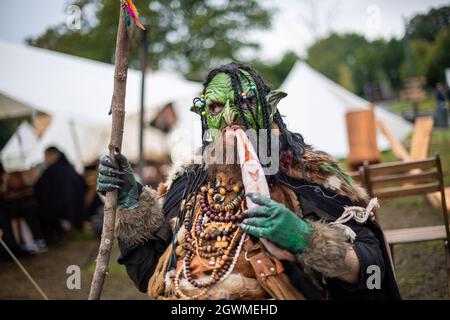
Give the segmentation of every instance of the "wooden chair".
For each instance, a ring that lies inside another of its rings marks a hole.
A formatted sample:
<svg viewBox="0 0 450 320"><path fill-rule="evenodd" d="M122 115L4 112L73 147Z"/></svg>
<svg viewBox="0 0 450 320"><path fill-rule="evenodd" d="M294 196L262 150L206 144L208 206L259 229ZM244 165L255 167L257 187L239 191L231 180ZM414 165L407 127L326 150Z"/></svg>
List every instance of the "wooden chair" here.
<svg viewBox="0 0 450 320"><path fill-rule="evenodd" d="M422 116L416 118L411 141L410 151L406 150L404 146L395 137L389 129L382 121L378 120L377 125L389 142L393 153L397 159L405 161L418 160L426 159L428 156L429 149L434 120L432 116ZM425 195L427 199L433 207L438 208L441 204L441 192L436 192ZM447 209L450 213L450 186L445 189L445 194L447 206Z"/></svg>
<svg viewBox="0 0 450 320"><path fill-rule="evenodd" d="M363 186L363 176L362 171L349 171L348 174L353 180L357 185L362 186Z"/></svg>
<svg viewBox="0 0 450 320"><path fill-rule="evenodd" d="M390 198L401 197L416 195L425 195L435 191L441 193L441 205L443 217L443 225L420 227L385 230L385 235L390 247L392 255L394 254L393 247L396 244L401 244L437 240L444 240L447 268L447 273L448 291L450 297L450 250L449 243L450 239L449 222L443 180L443 176L440 157L441 156L437 155L433 158L428 158L423 160L419 160L370 165L366 162L360 169L360 173L363 178L363 182L368 192L371 197L377 197L381 200Z"/></svg>

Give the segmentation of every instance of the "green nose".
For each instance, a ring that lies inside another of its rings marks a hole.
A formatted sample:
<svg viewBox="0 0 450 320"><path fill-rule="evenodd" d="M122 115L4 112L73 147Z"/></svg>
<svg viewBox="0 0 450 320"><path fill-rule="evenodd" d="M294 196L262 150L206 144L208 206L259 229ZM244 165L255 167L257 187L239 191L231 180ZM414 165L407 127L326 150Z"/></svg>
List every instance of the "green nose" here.
<svg viewBox="0 0 450 320"><path fill-rule="evenodd" d="M238 113L234 110L231 107L228 100L227 101L224 107L223 114L223 118L226 125L230 125L234 124L237 119L238 115Z"/></svg>

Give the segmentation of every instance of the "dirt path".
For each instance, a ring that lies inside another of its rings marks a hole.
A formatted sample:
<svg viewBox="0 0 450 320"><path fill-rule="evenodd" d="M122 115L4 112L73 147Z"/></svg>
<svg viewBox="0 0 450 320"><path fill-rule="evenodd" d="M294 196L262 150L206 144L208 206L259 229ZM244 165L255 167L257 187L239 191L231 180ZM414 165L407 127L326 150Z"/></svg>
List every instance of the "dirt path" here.
<svg viewBox="0 0 450 320"><path fill-rule="evenodd" d="M23 264L50 299L87 299L94 268L94 261L98 247L97 241L92 239L85 239L81 238L68 240L61 244L51 248L48 252L33 256L21 259ZM39 299L40 297L35 289L16 265L11 262L0 262L0 299ZM146 295L139 293L132 282L127 276L124 268L115 262L119 254L115 246L112 257L112 263L109 274L106 281L102 297L104 299L147 299ZM69 265L76 265L80 267L81 271L81 289L68 290L66 283L68 275L65 271Z"/></svg>
<svg viewBox="0 0 450 320"><path fill-rule="evenodd" d="M87 299L94 268L94 261L98 246L97 241L90 236L82 235L77 235L50 249L47 253L21 259L23 264L51 299ZM404 299L445 299L447 295L444 247L442 242L428 242L420 244L399 245L395 247L395 263L398 281L402 295ZM383 228L410 227L420 225L424 226L442 223L440 212L430 207L420 196L417 200L411 199L393 200L382 205L380 212L380 220ZM0 299L40 299L38 293L13 262L0 262ZM110 273L107 277L102 297L104 299L147 299L146 295L140 293L128 277L124 268L116 263L119 253L116 245L113 251ZM66 269L69 265L79 265L82 271L80 290L69 290L66 285L67 276Z"/></svg>
<svg viewBox="0 0 450 320"><path fill-rule="evenodd" d="M447 278L444 245L442 241L434 241L415 244L396 245L394 248L394 260L398 282L403 299L448 299L447 294ZM400 228L422 226L428 226L442 224L442 215L440 211L431 207L426 203L424 198L401 199L392 200L382 205L380 212L380 218L381 224L384 229Z"/></svg>

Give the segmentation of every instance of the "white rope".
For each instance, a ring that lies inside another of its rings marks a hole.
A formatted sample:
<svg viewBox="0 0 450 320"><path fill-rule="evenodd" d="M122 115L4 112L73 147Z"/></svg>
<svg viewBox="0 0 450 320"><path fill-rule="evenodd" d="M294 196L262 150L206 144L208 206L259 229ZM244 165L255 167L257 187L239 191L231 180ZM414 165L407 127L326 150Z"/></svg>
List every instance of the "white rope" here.
<svg viewBox="0 0 450 320"><path fill-rule="evenodd" d="M24 274L25 274L28 279L33 285L42 297L45 300L49 300L47 296L44 292L39 286L36 282L31 276L25 268L20 262L14 254L9 248L2 238L3 234L1 229L0 231L0 243L5 249Z"/></svg>
<svg viewBox="0 0 450 320"><path fill-rule="evenodd" d="M347 237L353 242L356 238L356 234L349 226L343 225L347 222L353 219L360 224L365 223L369 218L374 219L374 210L379 208L378 198L372 198L366 208L358 206L351 206L345 207L344 211L340 217L335 221L330 224L345 230L344 231Z"/></svg>

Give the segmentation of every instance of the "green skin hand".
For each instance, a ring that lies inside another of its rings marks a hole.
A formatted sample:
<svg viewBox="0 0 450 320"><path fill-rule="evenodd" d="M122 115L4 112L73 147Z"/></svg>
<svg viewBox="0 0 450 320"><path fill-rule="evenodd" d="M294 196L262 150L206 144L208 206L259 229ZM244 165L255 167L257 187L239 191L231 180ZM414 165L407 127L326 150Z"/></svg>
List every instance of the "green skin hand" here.
<svg viewBox="0 0 450 320"><path fill-rule="evenodd" d="M249 216L237 225L245 232L257 237L266 239L278 245L292 253L298 253L305 249L308 245L309 238L313 231L311 224L299 217L293 212L280 203L258 194L252 193L247 195L253 202L259 206L245 212Z"/></svg>
<svg viewBox="0 0 450 320"><path fill-rule="evenodd" d="M114 164L109 156L103 156L100 158L99 171L97 182L97 191L102 194L104 194L111 191L118 190L118 207L129 209L138 207L139 192L139 188L134 176L131 165L129 164L127 160L122 154L117 154L116 158L119 168Z"/></svg>

